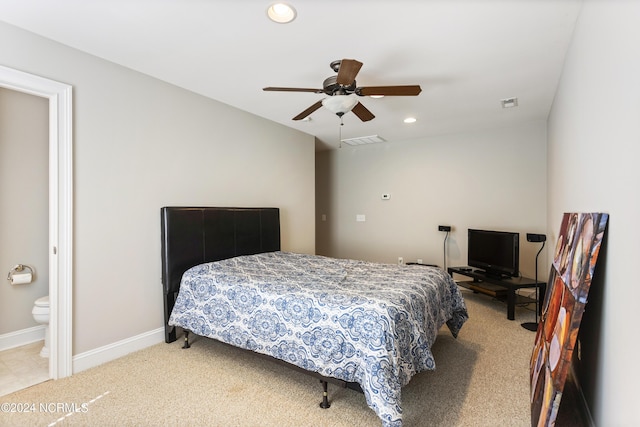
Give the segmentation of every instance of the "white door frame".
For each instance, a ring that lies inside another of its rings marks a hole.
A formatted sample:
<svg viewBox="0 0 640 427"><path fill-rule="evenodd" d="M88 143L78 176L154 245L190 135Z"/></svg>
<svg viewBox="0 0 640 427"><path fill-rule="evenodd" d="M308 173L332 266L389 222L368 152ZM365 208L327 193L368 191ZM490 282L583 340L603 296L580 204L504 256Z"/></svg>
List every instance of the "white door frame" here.
<svg viewBox="0 0 640 427"><path fill-rule="evenodd" d="M72 268L73 264L72 249L73 226L72 135L72 86L6 67L0 66L0 86L10 89L49 99L49 248L50 348L49 372L51 378L56 379L72 375Z"/></svg>

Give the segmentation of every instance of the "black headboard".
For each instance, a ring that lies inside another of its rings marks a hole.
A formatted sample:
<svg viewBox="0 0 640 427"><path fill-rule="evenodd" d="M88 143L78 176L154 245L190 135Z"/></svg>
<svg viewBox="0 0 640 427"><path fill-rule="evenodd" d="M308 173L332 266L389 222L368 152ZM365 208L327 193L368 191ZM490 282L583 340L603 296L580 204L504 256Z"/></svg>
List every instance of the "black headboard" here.
<svg viewBox="0 0 640 427"><path fill-rule="evenodd" d="M172 342L176 340L176 333L173 327L169 327L167 323L175 302L181 279L184 272L195 265L239 256L280 250L280 225L278 208L238 208L216 207L162 207L161 212L162 265L162 279L164 299L165 341Z"/></svg>

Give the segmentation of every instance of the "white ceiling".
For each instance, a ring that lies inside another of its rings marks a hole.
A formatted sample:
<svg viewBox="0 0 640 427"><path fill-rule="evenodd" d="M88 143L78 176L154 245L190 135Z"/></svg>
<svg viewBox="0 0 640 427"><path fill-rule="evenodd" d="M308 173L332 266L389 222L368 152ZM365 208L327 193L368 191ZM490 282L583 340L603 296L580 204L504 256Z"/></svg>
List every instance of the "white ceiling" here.
<svg viewBox="0 0 640 427"><path fill-rule="evenodd" d="M266 10L274 1L265 0L0 0L1 20L249 112L318 137L317 149L338 148L340 138L378 135L391 142L441 134L504 126L539 119L547 119L582 0L287 0L297 11L297 17L291 24L276 24L267 19ZM332 61L344 58L357 59L364 64L357 77L357 86L420 84L423 92L417 97L358 98L377 118L363 123L352 113L345 115L342 128L338 117L323 108L312 113L307 123L290 119L324 97L320 94L296 92L263 92L263 86L322 88L323 79L336 74L328 67ZM501 109L500 99L518 97L518 108ZM417 123L403 124L404 117L416 116Z"/></svg>

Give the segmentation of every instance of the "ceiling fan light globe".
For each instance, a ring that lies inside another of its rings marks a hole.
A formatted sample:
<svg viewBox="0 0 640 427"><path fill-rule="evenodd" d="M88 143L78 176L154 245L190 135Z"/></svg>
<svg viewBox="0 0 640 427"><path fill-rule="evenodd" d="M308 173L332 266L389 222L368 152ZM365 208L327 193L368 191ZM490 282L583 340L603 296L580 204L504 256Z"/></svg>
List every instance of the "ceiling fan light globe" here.
<svg viewBox="0 0 640 427"><path fill-rule="evenodd" d="M358 101L355 97L347 95L337 95L330 97L326 98L322 101L322 105L330 111L336 114L342 115L352 110L358 102Z"/></svg>

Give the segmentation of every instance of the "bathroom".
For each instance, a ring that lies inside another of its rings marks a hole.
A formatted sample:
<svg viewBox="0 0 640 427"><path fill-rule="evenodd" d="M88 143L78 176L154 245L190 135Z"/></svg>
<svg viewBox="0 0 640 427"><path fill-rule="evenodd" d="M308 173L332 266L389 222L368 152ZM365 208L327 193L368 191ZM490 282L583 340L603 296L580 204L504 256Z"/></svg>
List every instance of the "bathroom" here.
<svg viewBox="0 0 640 427"><path fill-rule="evenodd" d="M49 218L48 214L49 184L49 108L47 99L0 87L0 266L3 279L0 283L0 396L38 383L49 379L49 358L41 355L45 337L46 325L35 320L33 312L36 300L49 294ZM9 279L13 276L15 282L27 282L13 285Z"/></svg>

